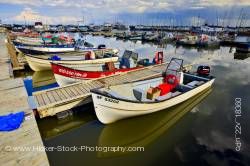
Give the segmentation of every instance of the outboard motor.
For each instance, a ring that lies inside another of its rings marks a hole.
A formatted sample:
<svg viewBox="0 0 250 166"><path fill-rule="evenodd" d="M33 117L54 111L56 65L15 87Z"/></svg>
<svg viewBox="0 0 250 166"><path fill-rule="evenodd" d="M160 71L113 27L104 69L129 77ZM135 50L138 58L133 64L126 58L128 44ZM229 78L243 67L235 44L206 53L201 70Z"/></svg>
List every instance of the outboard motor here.
<svg viewBox="0 0 250 166"><path fill-rule="evenodd" d="M98 49L106 49L106 45L102 44L100 44L99 46L98 44Z"/></svg>
<svg viewBox="0 0 250 166"><path fill-rule="evenodd" d="M201 76L208 76L210 73L210 67L208 66L198 66L197 70L197 74Z"/></svg>

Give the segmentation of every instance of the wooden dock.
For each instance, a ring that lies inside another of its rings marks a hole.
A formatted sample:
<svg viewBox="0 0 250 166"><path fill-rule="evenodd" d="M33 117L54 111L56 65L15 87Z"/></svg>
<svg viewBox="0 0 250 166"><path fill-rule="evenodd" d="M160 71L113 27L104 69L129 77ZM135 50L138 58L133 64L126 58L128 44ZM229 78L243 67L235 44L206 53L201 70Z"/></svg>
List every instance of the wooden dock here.
<svg viewBox="0 0 250 166"><path fill-rule="evenodd" d="M18 70L22 70L25 69L25 64L27 63L23 56L19 53L16 50L12 42L12 40L8 33L7 36L6 45L8 52L8 54L10 58L12 66L12 70L14 71Z"/></svg>
<svg viewBox="0 0 250 166"><path fill-rule="evenodd" d="M0 115L4 115L21 111L24 111L26 115L25 119L21 125L21 127L13 131L9 132L0 132L0 161L1 165L6 166L16 166L20 165L35 166L45 166L49 165L47 157L46 152L37 150L39 147L43 148L43 144L33 112L29 107L27 100L27 96L23 82L22 78L17 79L11 78L9 61L9 57L7 51L5 47L3 39L0 39L1 50L0 59L0 77L1 75L0 84ZM30 151L26 148L31 148ZM22 148L25 148L23 151Z"/></svg>
<svg viewBox="0 0 250 166"><path fill-rule="evenodd" d="M166 64L160 64L162 65L157 65L139 69L125 73L123 73L116 75L98 79L85 81L86 82L81 82L61 87L51 89L37 92L33 93L34 98L37 110L41 118L54 115L58 113L72 108L78 106L88 103L92 101L91 96L90 90L93 89L119 84L132 82L141 80L149 78L156 77L160 76L162 72L166 68Z"/></svg>

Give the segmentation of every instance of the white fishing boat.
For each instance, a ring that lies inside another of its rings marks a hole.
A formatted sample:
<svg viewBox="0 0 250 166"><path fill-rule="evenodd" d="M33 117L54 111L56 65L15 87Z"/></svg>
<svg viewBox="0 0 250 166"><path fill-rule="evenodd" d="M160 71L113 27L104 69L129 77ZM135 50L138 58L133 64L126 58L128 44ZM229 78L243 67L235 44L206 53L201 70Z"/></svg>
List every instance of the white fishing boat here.
<svg viewBox="0 0 250 166"><path fill-rule="evenodd" d="M21 36L17 36L16 40L15 41L23 44L36 45L40 45L44 43L43 39L40 37L31 37Z"/></svg>
<svg viewBox="0 0 250 166"><path fill-rule="evenodd" d="M109 54L106 57L105 53L103 56L96 56L93 50L91 54L94 54L95 56L94 58L89 56L92 56L83 52L81 56L77 55L77 56L72 55L68 56L60 56L54 55L56 56L51 56L45 55L47 56L39 55L40 56L25 54L26 61L27 59L28 64L33 71L38 71L51 70L51 63L59 63L66 66L68 65L72 65L73 64L75 66L79 65L82 69L83 67L87 70L93 71L94 70L97 68L98 68L107 62L117 62L118 60L118 56Z"/></svg>
<svg viewBox="0 0 250 166"><path fill-rule="evenodd" d="M173 58L169 64L165 74L161 77L126 84L111 86L106 88L96 89L91 91L92 95L92 99L94 104L95 111L98 118L102 123L107 124L126 118L138 116L153 113L176 105L185 101L210 87L211 87L215 79L214 77L210 76L198 76L194 74L184 73L182 71L182 64L183 60L179 59ZM150 93L155 89L157 93Z"/></svg>
<svg viewBox="0 0 250 166"><path fill-rule="evenodd" d="M186 36L185 37L185 38L177 40L176 43L178 45L190 46L194 46L197 45L198 40L199 42L199 37L196 35L188 35Z"/></svg>
<svg viewBox="0 0 250 166"><path fill-rule="evenodd" d="M53 54L58 53L71 52L75 51L75 49L74 45L64 44L58 45L54 44L44 45L38 45L34 44L34 45L25 44L14 41L13 42L13 43L17 51L24 53L31 54Z"/></svg>

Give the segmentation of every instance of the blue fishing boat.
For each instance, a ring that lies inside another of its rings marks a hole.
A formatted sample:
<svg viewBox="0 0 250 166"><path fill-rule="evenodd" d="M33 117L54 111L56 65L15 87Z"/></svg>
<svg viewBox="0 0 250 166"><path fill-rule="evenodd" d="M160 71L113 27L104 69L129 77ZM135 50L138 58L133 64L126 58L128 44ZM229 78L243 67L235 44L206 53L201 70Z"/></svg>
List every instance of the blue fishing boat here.
<svg viewBox="0 0 250 166"><path fill-rule="evenodd" d="M240 36L235 39L236 47L236 52L246 52L246 53L250 52L250 37L244 36Z"/></svg>
<svg viewBox="0 0 250 166"><path fill-rule="evenodd" d="M21 43L14 41L12 42L17 50L17 51L28 54L53 54L57 53L70 52L75 51L75 46L72 44L54 44L36 45L32 45Z"/></svg>

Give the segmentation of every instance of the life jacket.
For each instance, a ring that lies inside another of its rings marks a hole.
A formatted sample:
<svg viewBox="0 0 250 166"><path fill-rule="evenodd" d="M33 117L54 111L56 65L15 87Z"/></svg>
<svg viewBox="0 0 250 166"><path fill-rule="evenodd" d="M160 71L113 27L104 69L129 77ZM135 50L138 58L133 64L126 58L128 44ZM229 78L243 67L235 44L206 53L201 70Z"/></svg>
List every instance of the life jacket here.
<svg viewBox="0 0 250 166"><path fill-rule="evenodd" d="M164 83L161 84L156 87L161 90L160 95L161 96L162 96L168 93L174 89L179 83L179 81L177 77L174 75L171 74L167 75L164 79Z"/></svg>

